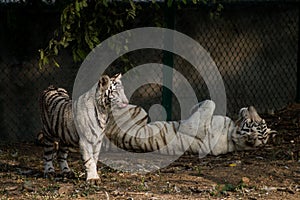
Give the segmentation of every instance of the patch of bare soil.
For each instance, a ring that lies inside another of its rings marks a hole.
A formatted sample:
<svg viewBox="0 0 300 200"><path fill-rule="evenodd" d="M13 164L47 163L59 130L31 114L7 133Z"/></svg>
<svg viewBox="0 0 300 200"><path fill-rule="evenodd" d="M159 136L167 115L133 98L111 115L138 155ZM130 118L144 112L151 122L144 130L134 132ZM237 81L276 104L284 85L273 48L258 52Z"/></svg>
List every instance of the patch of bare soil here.
<svg viewBox="0 0 300 200"><path fill-rule="evenodd" d="M200 159L196 156L183 156L169 166L158 171L145 174L128 173L114 170L100 163L98 167L102 182L99 186L90 186L85 183L83 168L79 153L70 153L69 160L70 167L74 170L77 178L71 179L63 178L58 175L51 179L43 177L42 148L29 143L9 144L1 144L0 149L0 199L51 199L55 198L62 199L150 199L154 200L159 199L300 199L300 144L300 105L291 105L271 116L264 116L271 128L278 131L277 136L264 148L249 152L236 152L216 157L210 156Z"/></svg>

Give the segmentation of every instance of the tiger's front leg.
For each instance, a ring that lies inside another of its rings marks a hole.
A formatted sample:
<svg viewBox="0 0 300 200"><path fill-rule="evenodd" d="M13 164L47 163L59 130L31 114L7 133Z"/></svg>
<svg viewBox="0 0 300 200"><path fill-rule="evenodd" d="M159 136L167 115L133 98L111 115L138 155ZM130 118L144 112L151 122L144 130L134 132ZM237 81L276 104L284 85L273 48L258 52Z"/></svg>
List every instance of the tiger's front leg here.
<svg viewBox="0 0 300 200"><path fill-rule="evenodd" d="M94 155L93 146L94 144L89 142L89 141L82 139L80 139L79 146L80 144L80 149L85 168L86 174L86 181L91 184L99 184L101 181L99 176L97 172L97 160L94 159Z"/></svg>

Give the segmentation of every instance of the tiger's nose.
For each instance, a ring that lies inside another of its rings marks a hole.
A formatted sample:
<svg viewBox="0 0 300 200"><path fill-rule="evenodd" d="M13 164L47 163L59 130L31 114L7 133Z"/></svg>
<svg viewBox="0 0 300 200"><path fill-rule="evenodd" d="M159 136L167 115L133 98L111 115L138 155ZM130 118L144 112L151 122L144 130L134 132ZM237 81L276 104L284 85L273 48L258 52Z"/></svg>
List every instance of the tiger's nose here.
<svg viewBox="0 0 300 200"><path fill-rule="evenodd" d="M123 102L123 104L129 104L129 103L128 99L124 99Z"/></svg>

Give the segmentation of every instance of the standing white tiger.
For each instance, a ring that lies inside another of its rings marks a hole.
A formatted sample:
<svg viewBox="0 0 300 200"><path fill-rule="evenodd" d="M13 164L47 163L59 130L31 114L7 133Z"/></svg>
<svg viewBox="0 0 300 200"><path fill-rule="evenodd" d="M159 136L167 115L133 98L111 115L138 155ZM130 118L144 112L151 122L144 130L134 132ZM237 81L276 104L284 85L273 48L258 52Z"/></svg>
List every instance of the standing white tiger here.
<svg viewBox="0 0 300 200"><path fill-rule="evenodd" d="M121 80L121 74L118 74L111 78L107 76L101 76L99 82L92 87L88 92L79 97L78 101L74 102L76 114L75 115L79 127L81 131L78 132L75 126L72 110L72 102L66 90L52 86L50 86L41 94L40 99L41 118L43 126L42 131L38 134L38 139L44 147L44 171L45 175L55 173L54 167L52 162L55 155L57 153L58 160L62 173L67 174L71 172L67 162L68 150L68 146L77 146L79 145L86 170L87 181L94 183L98 181L99 177L97 173L97 163L103 135L103 130L106 124L108 108L111 103L122 107L128 103L126 96L125 96Z"/></svg>
<svg viewBox="0 0 300 200"><path fill-rule="evenodd" d="M75 101L73 105L75 122L76 122L76 126L79 137L79 145L82 157L86 171L87 180L93 184L101 181L97 172L97 164L102 143L103 136L106 125L108 114L108 110L111 104L115 105L120 108L125 106L128 104L128 100L125 95L123 86L121 80L121 73L111 78L107 76L102 76L98 84L93 87L89 91L82 95Z"/></svg>

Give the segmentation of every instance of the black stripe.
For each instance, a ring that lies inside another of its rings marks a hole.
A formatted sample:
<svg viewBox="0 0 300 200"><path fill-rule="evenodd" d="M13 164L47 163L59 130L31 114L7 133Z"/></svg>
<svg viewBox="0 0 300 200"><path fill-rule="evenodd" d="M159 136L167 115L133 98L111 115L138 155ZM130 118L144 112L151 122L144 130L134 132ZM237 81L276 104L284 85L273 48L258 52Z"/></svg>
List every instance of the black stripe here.
<svg viewBox="0 0 300 200"><path fill-rule="evenodd" d="M72 131L75 131L71 133L71 131L70 133L68 128L67 131L67 132L70 136L71 145L74 146L79 146L79 136L76 130L75 129Z"/></svg>
<svg viewBox="0 0 300 200"><path fill-rule="evenodd" d="M59 153L68 154L68 148L64 146L61 146L60 144Z"/></svg>
<svg viewBox="0 0 300 200"><path fill-rule="evenodd" d="M132 139L133 137L130 137L128 145L129 145L130 149L134 150L132 143ZM135 138L136 137L134 137L134 138Z"/></svg>
<svg viewBox="0 0 300 200"><path fill-rule="evenodd" d="M185 152L184 145L183 144L182 137L180 137L180 141L182 150L182 152Z"/></svg>
<svg viewBox="0 0 300 200"><path fill-rule="evenodd" d="M150 149L150 151L153 151L153 146L152 141L153 137L148 137L148 142Z"/></svg>
<svg viewBox="0 0 300 200"><path fill-rule="evenodd" d="M50 114L54 114L53 113L57 106L60 101L64 101L65 99L62 97L57 95L56 97L51 100L51 103L47 104L47 110Z"/></svg>
<svg viewBox="0 0 300 200"><path fill-rule="evenodd" d="M61 99L58 101L54 102L55 104L56 105L52 108L57 112L52 111L50 112L51 118L50 116L51 130L52 130L54 135L57 136L58 136L58 132L57 129L59 117L61 111L61 107L63 104L64 103L58 104L58 102L62 100Z"/></svg>
<svg viewBox="0 0 300 200"><path fill-rule="evenodd" d="M133 119L137 117L135 116L139 116L138 115L141 111L140 107L134 107L137 109L134 109L134 111L132 115L131 114L132 118ZM130 108L130 110L131 110L131 109Z"/></svg>
<svg viewBox="0 0 300 200"><path fill-rule="evenodd" d="M95 106L94 109L94 116L98 125L102 130L103 128L101 124L101 121L98 117L97 107L96 106L98 105L93 105Z"/></svg>
<svg viewBox="0 0 300 200"><path fill-rule="evenodd" d="M97 137L98 135L95 131L92 126L92 124L89 124L89 129L90 129L93 136Z"/></svg>
<svg viewBox="0 0 300 200"><path fill-rule="evenodd" d="M69 139L68 144L73 145L71 146L76 146L80 145L77 143L79 143L79 139L78 137L79 137L75 127L74 121L71 122L67 120L65 120L64 123L65 128L64 130L65 134L69 136ZM73 118L72 116L72 120L74 120ZM68 117L67 117L68 119L70 118ZM72 133L71 131L72 128Z"/></svg>
<svg viewBox="0 0 300 200"><path fill-rule="evenodd" d="M144 146L145 152L148 152L148 149L146 143L144 141Z"/></svg>
<svg viewBox="0 0 300 200"><path fill-rule="evenodd" d="M58 113L55 113L51 112L52 115L53 113L52 122L53 130L55 135L59 138L61 138L61 136L59 130L59 129L61 122L60 115L61 117L62 110L65 105L63 101L61 104L58 104L54 107L56 107L55 111ZM57 101L56 103L58 103Z"/></svg>
<svg viewBox="0 0 300 200"><path fill-rule="evenodd" d="M130 114L131 110L138 108L139 107L133 107L135 108L130 108L129 111L125 112L123 112L120 116L119 114L118 118L115 118L117 117L112 114L114 113L111 113L111 118L115 120L113 121L116 121L116 119L121 119L125 117L123 116L126 116L128 113L129 112Z"/></svg>
<svg viewBox="0 0 300 200"><path fill-rule="evenodd" d="M58 97L59 97L58 93L56 93L50 94L50 92L48 93L47 94L45 98L44 97L45 103L47 106L52 105L52 102Z"/></svg>
<svg viewBox="0 0 300 200"><path fill-rule="evenodd" d="M246 132L250 132L250 129L248 128L244 128L244 126L241 130Z"/></svg>
<svg viewBox="0 0 300 200"><path fill-rule="evenodd" d="M68 135L66 129L67 131L68 127L64 125L68 119L67 117L66 119L66 109L68 112L68 105L70 104L65 103L62 107L61 109L62 111L61 115L58 117L60 118L57 123L60 123L57 125L60 125L60 130L62 138L63 141L68 144L69 138L67 137Z"/></svg>
<svg viewBox="0 0 300 200"><path fill-rule="evenodd" d="M128 131L133 130L131 129L137 126L135 125L139 125L143 122L144 122L147 117L148 116L144 117L143 118L139 120L127 129L126 132L130 132ZM125 124L129 123L127 122L132 120L127 120L129 121L127 121L121 125Z"/></svg>
<svg viewBox="0 0 300 200"><path fill-rule="evenodd" d="M137 137L134 137L135 146L139 147L137 148L141 150L142 148L140 147L142 147L139 141L138 140L139 136L138 138L138 135L135 136ZM137 134L138 134L139 133L137 130Z"/></svg>
<svg viewBox="0 0 300 200"><path fill-rule="evenodd" d="M91 158L88 158L86 161L83 160L84 161L83 164L85 165L89 161L91 160ZM83 159L83 158L82 158Z"/></svg>
<svg viewBox="0 0 300 200"><path fill-rule="evenodd" d="M165 147L167 144L166 138L164 134L160 131L159 132L160 136L164 144Z"/></svg>
<svg viewBox="0 0 300 200"><path fill-rule="evenodd" d="M121 146L122 144L125 148L126 147L125 142L125 138L127 134L128 133L124 132L121 140Z"/></svg>
<svg viewBox="0 0 300 200"><path fill-rule="evenodd" d="M47 156L51 155L55 152L52 150L48 150L50 151L44 151L44 155Z"/></svg>
<svg viewBox="0 0 300 200"><path fill-rule="evenodd" d="M43 160L47 162L49 162L53 160L52 157L48 159L44 157L43 156Z"/></svg>

